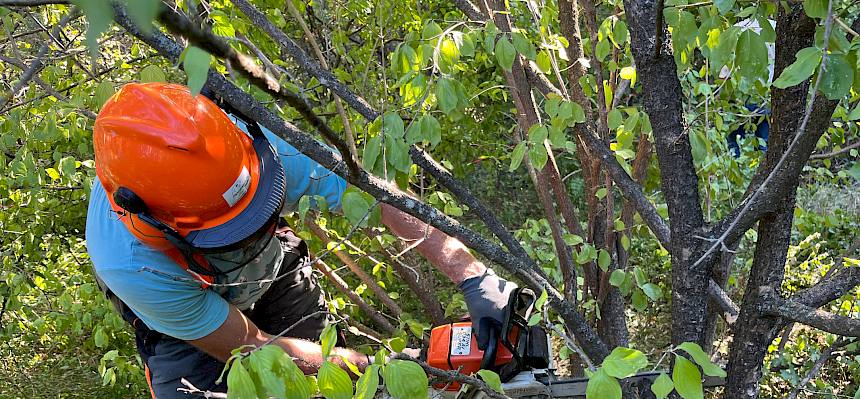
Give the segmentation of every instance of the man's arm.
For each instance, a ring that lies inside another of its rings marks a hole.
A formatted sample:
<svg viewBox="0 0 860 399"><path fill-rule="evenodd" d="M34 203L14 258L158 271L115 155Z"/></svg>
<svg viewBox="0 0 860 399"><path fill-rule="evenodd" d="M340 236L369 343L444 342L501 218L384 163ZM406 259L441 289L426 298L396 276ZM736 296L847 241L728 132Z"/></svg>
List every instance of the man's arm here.
<svg viewBox="0 0 860 399"><path fill-rule="evenodd" d="M259 348L271 339L271 335L258 329L256 325L234 306L230 305L228 316L224 323L211 333L202 338L188 341L188 342L224 363L231 355L231 351L244 345L251 345ZM282 348L287 354L295 359L296 363L305 374L316 374L323 361L320 345L303 339L281 337L272 342ZM334 348L330 355L330 360L336 363L349 372L349 370L339 357L345 358L356 366L363 371L368 365L368 357L364 354L343 348Z"/></svg>
<svg viewBox="0 0 860 399"><path fill-rule="evenodd" d="M384 203L380 203L383 223L393 232L402 239L412 242L417 242L415 249L439 270L451 279L454 283L458 285L468 278L483 275L487 269L485 265L474 257L462 242L426 224L418 219Z"/></svg>

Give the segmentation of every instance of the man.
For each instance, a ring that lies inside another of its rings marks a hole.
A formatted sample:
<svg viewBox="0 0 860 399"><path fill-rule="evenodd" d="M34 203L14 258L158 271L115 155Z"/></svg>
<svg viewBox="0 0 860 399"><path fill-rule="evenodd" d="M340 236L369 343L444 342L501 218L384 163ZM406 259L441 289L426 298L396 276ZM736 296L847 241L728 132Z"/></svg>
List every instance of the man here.
<svg viewBox="0 0 860 399"><path fill-rule="evenodd" d="M748 101L743 105L750 112L749 117L754 130L748 132L744 123L726 136L727 146L730 154L735 158L739 158L741 154L741 140L748 137L751 132L758 139L759 143L757 147L761 152L766 152L769 132L769 126L770 110L767 105L758 105L757 103ZM762 29L758 19L744 19L733 26L740 28L741 32L748 30L760 34ZM773 81L775 52L775 44L772 42L765 42L768 53L768 84ZM731 71L727 66L723 66L720 71L719 78L725 80L731 78ZM771 25L771 30L775 29L776 21L767 18L767 22Z"/></svg>
<svg viewBox="0 0 860 399"><path fill-rule="evenodd" d="M281 214L294 208L303 195L324 197L332 209L338 210L347 183L265 129L224 111L203 95L193 97L185 86L151 83L125 85L105 104L94 125L94 145L97 177L91 194L86 231L87 245L100 284L126 320L135 327L138 346L154 398L178 398L181 377L203 390L224 391L226 386L214 384L232 350L246 345L259 346L289 327L287 335L272 341L289 353L306 373L315 373L322 361L320 347L314 343L326 321L322 296L307 261L307 248L282 222ZM398 236L411 240L422 239L416 249L456 284L464 294L481 347L486 347L490 329L499 328L507 298L516 285L500 278L471 255L462 243L387 205L382 205L382 221ZM334 351L364 370L371 358L348 349L339 348Z"/></svg>

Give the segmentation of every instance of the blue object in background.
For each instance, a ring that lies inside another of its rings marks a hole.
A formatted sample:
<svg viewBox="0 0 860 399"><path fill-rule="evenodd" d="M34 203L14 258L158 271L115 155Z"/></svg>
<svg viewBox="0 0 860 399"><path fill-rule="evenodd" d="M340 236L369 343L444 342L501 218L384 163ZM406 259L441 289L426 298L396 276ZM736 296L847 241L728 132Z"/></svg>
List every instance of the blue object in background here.
<svg viewBox="0 0 860 399"><path fill-rule="evenodd" d="M756 125L755 136L764 142L759 145L758 149L766 153L769 130L769 125L768 118L771 113L770 109L766 107L760 107L756 104L746 104L745 107L751 112L759 116L761 119ZM738 158L741 152L740 147L738 142L741 137L745 137L749 134L744 128L744 126L740 126L735 130L727 135L727 140L729 151L733 157Z"/></svg>

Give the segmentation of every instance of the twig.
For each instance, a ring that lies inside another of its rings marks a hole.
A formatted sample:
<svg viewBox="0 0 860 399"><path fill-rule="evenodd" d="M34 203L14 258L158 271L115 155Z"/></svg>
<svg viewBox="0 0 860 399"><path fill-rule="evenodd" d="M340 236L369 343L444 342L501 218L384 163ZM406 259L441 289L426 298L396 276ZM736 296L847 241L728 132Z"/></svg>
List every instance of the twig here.
<svg viewBox="0 0 860 399"><path fill-rule="evenodd" d="M431 366L425 362L402 353L398 353L392 357L396 359L414 362L423 368L427 374L431 375L444 381L452 381L470 385L484 392L488 397L496 399L512 399L508 396L498 392L493 389L483 381L475 377L465 375L457 371L439 369Z"/></svg>
<svg viewBox="0 0 860 399"><path fill-rule="evenodd" d="M852 150L853 149L860 148L860 140L846 146L839 150L821 154L814 154L810 156L810 160L817 160L831 158L843 154Z"/></svg>
<svg viewBox="0 0 860 399"><path fill-rule="evenodd" d="M181 378L180 382L187 388L177 388L177 391L180 392L206 398L228 399L227 393L221 393L201 390L194 386L191 382L184 378Z"/></svg>

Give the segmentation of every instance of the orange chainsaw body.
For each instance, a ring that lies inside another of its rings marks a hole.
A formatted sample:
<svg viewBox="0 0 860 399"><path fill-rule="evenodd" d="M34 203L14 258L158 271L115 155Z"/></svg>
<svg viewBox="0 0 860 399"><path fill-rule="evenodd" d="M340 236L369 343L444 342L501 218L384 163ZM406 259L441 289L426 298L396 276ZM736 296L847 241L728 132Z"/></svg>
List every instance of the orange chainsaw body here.
<svg viewBox="0 0 860 399"><path fill-rule="evenodd" d="M480 370L484 352L478 348L475 334L472 333L472 323L468 321L462 321L438 326L432 329L427 357L428 364L439 369L450 370L457 370L466 375L470 375ZM513 361L513 355L505 346L499 345L496 353L495 366L500 366ZM517 342L519 328L513 328L510 335L511 342ZM457 391L461 386L455 382L448 385L446 389L450 391ZM439 384L436 388L444 388L446 384Z"/></svg>

